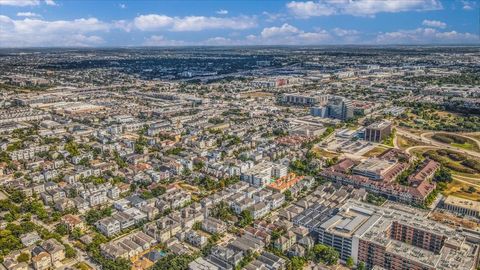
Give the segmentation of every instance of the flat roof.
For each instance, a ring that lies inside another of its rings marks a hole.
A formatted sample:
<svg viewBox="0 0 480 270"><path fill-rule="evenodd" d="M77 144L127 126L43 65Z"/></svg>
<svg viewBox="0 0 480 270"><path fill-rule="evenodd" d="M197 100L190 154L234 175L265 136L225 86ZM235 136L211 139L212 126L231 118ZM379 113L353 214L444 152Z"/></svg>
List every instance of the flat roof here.
<svg viewBox="0 0 480 270"><path fill-rule="evenodd" d="M445 199L444 203L447 204L472 210L472 211L476 211L480 212L480 202L475 201L457 197L455 196L449 196Z"/></svg>

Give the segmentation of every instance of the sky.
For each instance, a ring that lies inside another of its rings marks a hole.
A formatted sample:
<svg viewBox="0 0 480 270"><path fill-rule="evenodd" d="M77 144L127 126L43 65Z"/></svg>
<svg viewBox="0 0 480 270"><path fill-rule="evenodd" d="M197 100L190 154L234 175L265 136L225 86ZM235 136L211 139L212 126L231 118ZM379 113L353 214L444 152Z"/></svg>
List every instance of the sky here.
<svg viewBox="0 0 480 270"><path fill-rule="evenodd" d="M135 46L210 46L241 45L339 45L356 44L360 45L473 44L480 44L480 20L479 16L480 0L298 0L292 1L270 0L198 0L194 1L178 0L0 0L0 47L102 47Z"/></svg>

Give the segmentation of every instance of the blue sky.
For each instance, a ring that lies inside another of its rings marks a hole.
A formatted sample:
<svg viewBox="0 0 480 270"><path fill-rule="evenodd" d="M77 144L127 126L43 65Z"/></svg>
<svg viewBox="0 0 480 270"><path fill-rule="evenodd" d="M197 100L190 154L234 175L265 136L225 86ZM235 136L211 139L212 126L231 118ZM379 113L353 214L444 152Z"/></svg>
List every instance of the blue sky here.
<svg viewBox="0 0 480 270"><path fill-rule="evenodd" d="M178 46L215 45L320 45L345 44L480 44L479 0L302 0L291 1L262 0L218 0L214 1L202 0L193 1L181 0L126 0L122 1L110 0L0 0L0 47L75 46Z"/></svg>

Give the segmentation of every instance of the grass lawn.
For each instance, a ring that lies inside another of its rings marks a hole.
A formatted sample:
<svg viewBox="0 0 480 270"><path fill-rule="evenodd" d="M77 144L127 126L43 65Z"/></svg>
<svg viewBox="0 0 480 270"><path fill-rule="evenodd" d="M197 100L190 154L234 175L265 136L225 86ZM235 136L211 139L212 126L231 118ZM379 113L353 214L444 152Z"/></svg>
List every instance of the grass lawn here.
<svg viewBox="0 0 480 270"><path fill-rule="evenodd" d="M397 135L397 141L398 147L402 149L406 149L413 146L424 145L422 142L405 137L401 135Z"/></svg>
<svg viewBox="0 0 480 270"><path fill-rule="evenodd" d="M461 148L468 150L477 151L476 147L472 144L468 143L460 144L456 143L452 143L451 145L456 147Z"/></svg>
<svg viewBox="0 0 480 270"><path fill-rule="evenodd" d="M330 158L338 157L340 155L338 154L327 151L324 150L318 147L314 147L312 150L314 153L319 155L323 157Z"/></svg>
<svg viewBox="0 0 480 270"><path fill-rule="evenodd" d="M454 178L458 178L460 180L474 184L480 186L480 174L468 174L455 172L453 175Z"/></svg>
<svg viewBox="0 0 480 270"><path fill-rule="evenodd" d="M78 262L80 263L76 263L74 266L75 269L84 270L91 270L91 269L93 270L93 268L89 266L89 265L84 262Z"/></svg>
<svg viewBox="0 0 480 270"><path fill-rule="evenodd" d="M444 196L452 195L463 198L476 201L480 201L480 188L476 188L477 190L478 191L472 193L468 192L467 193L468 188L472 185L470 185L466 183L457 181L458 180L453 180L452 183L448 184L447 188L442 192Z"/></svg>
<svg viewBox="0 0 480 270"><path fill-rule="evenodd" d="M451 133L436 133L435 135L431 135L427 136L433 140L440 142L449 144L453 146L467 150L475 151L480 152L480 150L476 142L473 140L467 137L462 136Z"/></svg>
<svg viewBox="0 0 480 270"><path fill-rule="evenodd" d="M380 146L376 146L371 150L364 154L363 156L368 157L375 157L380 155L385 152L385 151L389 149L388 147Z"/></svg>

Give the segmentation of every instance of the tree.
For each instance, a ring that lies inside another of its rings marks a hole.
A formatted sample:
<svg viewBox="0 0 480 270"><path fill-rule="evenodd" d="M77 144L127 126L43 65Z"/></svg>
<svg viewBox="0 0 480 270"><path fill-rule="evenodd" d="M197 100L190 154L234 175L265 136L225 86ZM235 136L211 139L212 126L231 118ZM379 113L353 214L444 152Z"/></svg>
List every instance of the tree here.
<svg viewBox="0 0 480 270"><path fill-rule="evenodd" d="M362 262L359 262L357 266L357 270L365 270L366 268L365 263L361 261Z"/></svg>
<svg viewBox="0 0 480 270"><path fill-rule="evenodd" d="M294 270L301 270L303 269L306 262L306 260L304 258L296 256L295 256L291 258L290 261L289 269Z"/></svg>
<svg viewBox="0 0 480 270"><path fill-rule="evenodd" d="M339 253L332 247L320 244L318 244L313 247L312 251L313 255L313 260L318 263L322 262L328 265L333 265L337 264L339 257Z"/></svg>
<svg viewBox="0 0 480 270"><path fill-rule="evenodd" d="M353 258L352 257L348 257L346 261L346 266L349 268L353 268L354 264Z"/></svg>
<svg viewBox="0 0 480 270"><path fill-rule="evenodd" d="M19 190L15 190L10 194L10 198L13 202L18 203L22 203L25 199L26 198L24 193L23 192Z"/></svg>
<svg viewBox="0 0 480 270"><path fill-rule="evenodd" d="M290 202L294 200L293 199L292 192L290 190L286 190L284 193L286 201Z"/></svg>
<svg viewBox="0 0 480 270"><path fill-rule="evenodd" d="M28 262L30 258L30 255L27 253L21 253L17 258L17 262L21 263L22 262Z"/></svg>
<svg viewBox="0 0 480 270"><path fill-rule="evenodd" d="M246 210L243 210L240 215L240 219L238 224L240 228L241 227L245 227L251 224L253 221L254 220L252 215L251 215L250 211Z"/></svg>
<svg viewBox="0 0 480 270"><path fill-rule="evenodd" d="M441 166L439 170L435 173L433 180L437 182L444 182L449 183L453 180L452 176L451 171L443 166Z"/></svg>
<svg viewBox="0 0 480 270"><path fill-rule="evenodd" d="M63 236L68 234L68 228L66 224L61 223L59 224L55 227L55 232L56 232L61 235Z"/></svg>
<svg viewBox="0 0 480 270"><path fill-rule="evenodd" d="M68 244L64 244L65 248L65 254L66 258L72 258L76 257L77 253L75 249L69 245Z"/></svg>
<svg viewBox="0 0 480 270"><path fill-rule="evenodd" d="M76 228L74 229L73 229L71 234L72 238L77 239L79 239L82 235L83 234L80 228Z"/></svg>

